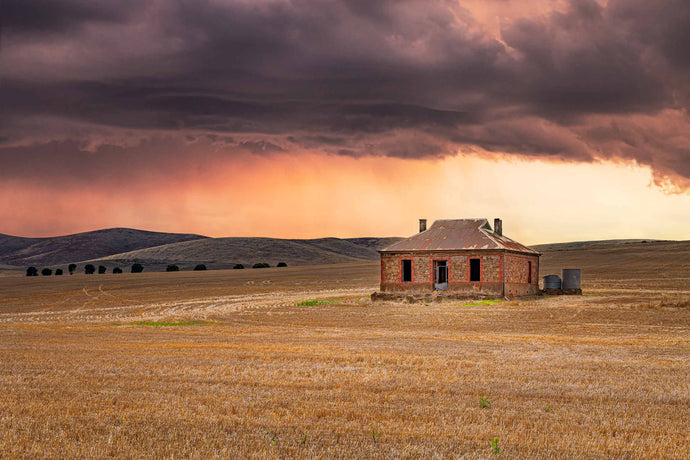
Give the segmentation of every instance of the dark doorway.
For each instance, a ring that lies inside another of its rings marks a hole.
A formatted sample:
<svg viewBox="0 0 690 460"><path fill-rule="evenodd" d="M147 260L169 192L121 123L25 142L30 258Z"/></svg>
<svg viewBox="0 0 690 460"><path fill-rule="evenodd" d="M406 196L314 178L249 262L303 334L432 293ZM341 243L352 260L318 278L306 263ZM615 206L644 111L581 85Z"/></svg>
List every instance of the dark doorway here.
<svg viewBox="0 0 690 460"><path fill-rule="evenodd" d="M433 262L434 272L434 285L436 290L443 290L447 289L448 285L448 268L446 260L436 260Z"/></svg>
<svg viewBox="0 0 690 460"><path fill-rule="evenodd" d="M411 282L412 280L412 260L402 260L402 281L405 282Z"/></svg>
<svg viewBox="0 0 690 460"><path fill-rule="evenodd" d="M480 259L470 259L470 281L472 282L476 282L480 281L480 272L481 274L480 265Z"/></svg>
<svg viewBox="0 0 690 460"><path fill-rule="evenodd" d="M528 261L528 271L527 282L528 284L532 284L532 262L530 261Z"/></svg>

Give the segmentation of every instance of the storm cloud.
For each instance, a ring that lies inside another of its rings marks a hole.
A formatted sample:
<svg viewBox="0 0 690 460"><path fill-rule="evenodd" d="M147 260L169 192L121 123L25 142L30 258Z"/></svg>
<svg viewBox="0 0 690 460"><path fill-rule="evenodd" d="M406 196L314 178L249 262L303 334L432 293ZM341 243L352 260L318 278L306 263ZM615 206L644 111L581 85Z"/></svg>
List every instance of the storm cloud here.
<svg viewBox="0 0 690 460"><path fill-rule="evenodd" d="M62 0L7 0L2 3L2 39L0 53L3 69L0 156L3 177L44 177L52 170L67 178L82 166L95 178L106 171L113 175L129 162L141 170L192 164L198 157L188 145L201 139L209 157L230 158L240 155L283 155L304 151L338 155L431 158L468 153L492 153L565 161L623 160L651 166L658 184L669 183L685 191L690 183L690 122L687 112L690 101L690 4L684 0L650 2L643 0L573 0L541 15L503 17L496 30L480 20L471 7L448 1L387 0L378 2L313 0L273 1L165 0L138 2ZM495 2L496 14L509 2Z"/></svg>

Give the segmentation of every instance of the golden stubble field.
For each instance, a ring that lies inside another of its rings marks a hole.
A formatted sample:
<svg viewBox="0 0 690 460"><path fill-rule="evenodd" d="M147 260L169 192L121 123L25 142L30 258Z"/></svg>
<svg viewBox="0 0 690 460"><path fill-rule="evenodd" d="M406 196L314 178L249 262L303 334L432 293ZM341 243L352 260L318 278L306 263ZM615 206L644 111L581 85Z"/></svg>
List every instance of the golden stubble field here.
<svg viewBox="0 0 690 460"><path fill-rule="evenodd" d="M43 277L2 276L0 286L0 454L4 458L610 458L687 458L690 447L690 273L682 266L659 281L658 265L648 264L625 284L628 265L617 271L588 267L583 276L586 296L527 299L496 303L452 302L431 305L368 301L378 282L378 264L367 263L318 267L234 271ZM558 267L546 258L545 273Z"/></svg>

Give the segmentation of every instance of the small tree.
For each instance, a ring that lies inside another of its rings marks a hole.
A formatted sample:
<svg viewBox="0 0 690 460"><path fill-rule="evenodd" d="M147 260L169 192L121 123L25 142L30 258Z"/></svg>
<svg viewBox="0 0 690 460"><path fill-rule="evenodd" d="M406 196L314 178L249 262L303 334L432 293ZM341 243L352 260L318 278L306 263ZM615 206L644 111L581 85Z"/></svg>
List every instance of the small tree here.
<svg viewBox="0 0 690 460"><path fill-rule="evenodd" d="M203 271L207 270L207 268L205 264L198 264L194 267L194 271Z"/></svg>
<svg viewBox="0 0 690 460"><path fill-rule="evenodd" d="M63 270L61 268L57 268L55 272L56 277L57 276L59 276L63 275Z"/></svg>
<svg viewBox="0 0 690 460"><path fill-rule="evenodd" d="M263 262L264 263L255 263L253 266L253 268L268 268L271 266L267 263Z"/></svg>
<svg viewBox="0 0 690 460"><path fill-rule="evenodd" d="M98 274L105 274L107 269L105 266L101 265L99 265L98 270Z"/></svg>
<svg viewBox="0 0 690 460"><path fill-rule="evenodd" d="M134 263L131 268L131 273L142 273L144 268L142 264L138 263Z"/></svg>
<svg viewBox="0 0 690 460"><path fill-rule="evenodd" d="M280 267L286 267L288 266L286 262L280 262L275 266Z"/></svg>
<svg viewBox="0 0 690 460"><path fill-rule="evenodd" d="M70 275L72 275L76 269L77 267L77 265L73 263L72 263L68 265L68 270Z"/></svg>
<svg viewBox="0 0 690 460"><path fill-rule="evenodd" d="M88 264L84 266L84 268L85 274L89 275L90 274L94 274L95 272L95 266L91 264Z"/></svg>
<svg viewBox="0 0 690 460"><path fill-rule="evenodd" d="M122 269L118 267L114 267L112 271L113 274L119 274L123 273Z"/></svg>
<svg viewBox="0 0 690 460"><path fill-rule="evenodd" d="M233 269L243 269L245 268L243 264L238 264L240 263L233 265Z"/></svg>
<svg viewBox="0 0 690 460"><path fill-rule="evenodd" d="M38 270L34 267L28 267L26 271L26 276L38 276Z"/></svg>
<svg viewBox="0 0 690 460"><path fill-rule="evenodd" d="M44 268L43 270L42 268L41 274L44 276L48 276L52 275L52 270L49 268Z"/></svg>
<svg viewBox="0 0 690 460"><path fill-rule="evenodd" d="M179 271L179 267L177 265L173 264L170 264L166 266L166 271L169 272Z"/></svg>

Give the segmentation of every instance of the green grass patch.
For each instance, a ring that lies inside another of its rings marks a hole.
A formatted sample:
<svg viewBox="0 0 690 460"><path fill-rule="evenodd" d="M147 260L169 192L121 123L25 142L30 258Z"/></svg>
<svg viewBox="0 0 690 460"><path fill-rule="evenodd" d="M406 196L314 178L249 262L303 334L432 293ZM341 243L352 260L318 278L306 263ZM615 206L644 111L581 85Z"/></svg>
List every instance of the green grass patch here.
<svg viewBox="0 0 690 460"><path fill-rule="evenodd" d="M462 306L476 306L489 305L502 302L504 301L501 299L484 299L482 300L478 300L471 303L465 304Z"/></svg>
<svg viewBox="0 0 690 460"><path fill-rule="evenodd" d="M203 321L190 321L172 322L150 321L137 321L139 322L127 323L113 323L110 325L117 326L138 326L161 327L189 326L214 324L213 322Z"/></svg>
<svg viewBox="0 0 690 460"><path fill-rule="evenodd" d="M309 301L305 301L297 303L296 306L316 306L324 304L336 303L340 303L342 301L340 300L307 300Z"/></svg>

